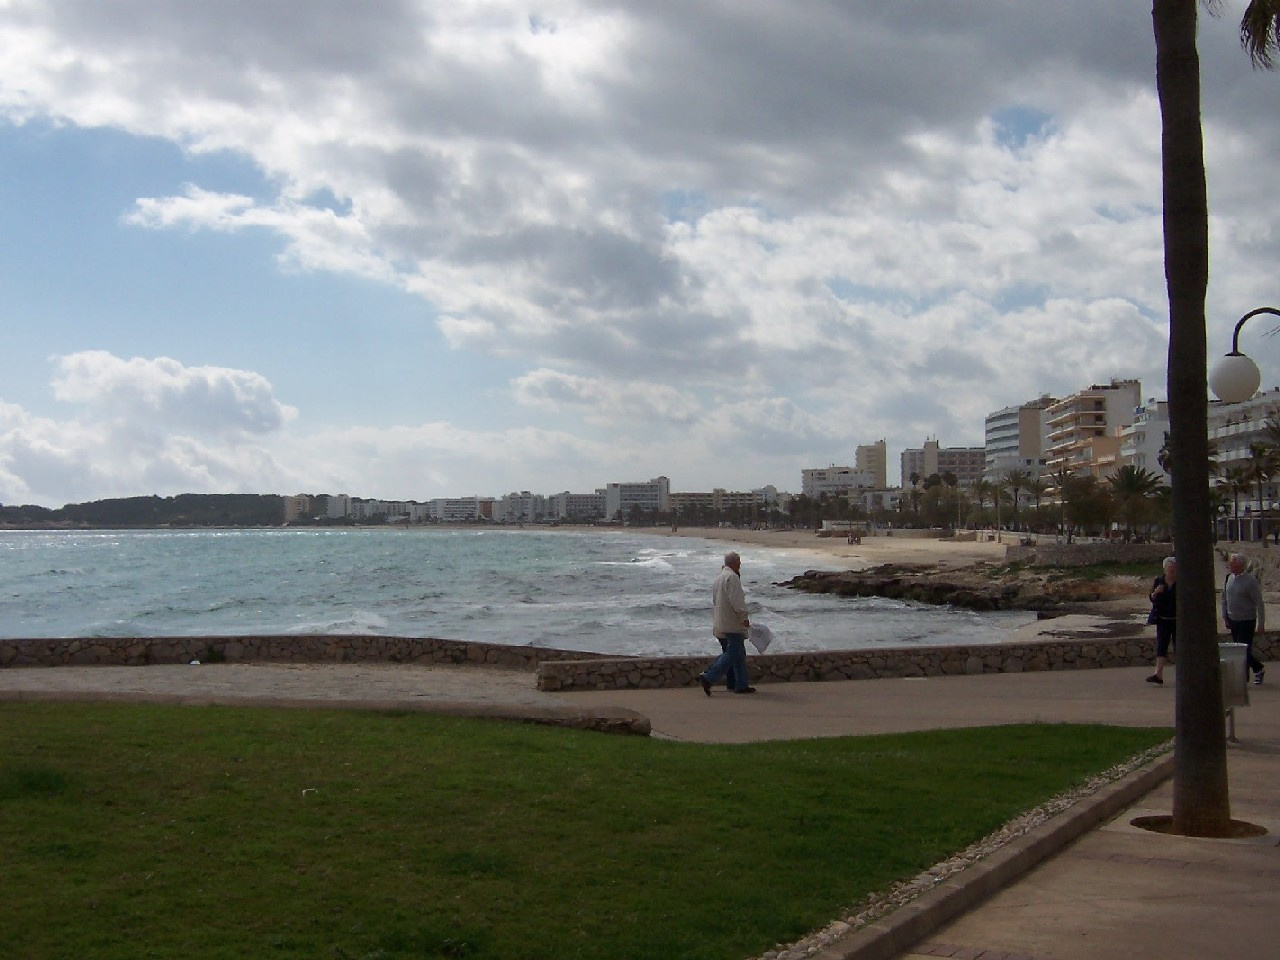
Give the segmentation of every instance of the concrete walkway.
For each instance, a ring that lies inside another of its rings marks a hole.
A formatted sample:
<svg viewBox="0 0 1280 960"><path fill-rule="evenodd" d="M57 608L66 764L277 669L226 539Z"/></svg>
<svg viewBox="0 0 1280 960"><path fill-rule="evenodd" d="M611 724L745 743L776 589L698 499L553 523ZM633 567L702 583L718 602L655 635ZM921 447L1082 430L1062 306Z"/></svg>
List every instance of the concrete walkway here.
<svg viewBox="0 0 1280 960"><path fill-rule="evenodd" d="M1279 674L1267 685L1249 688L1252 704L1237 711L1237 742L1227 748L1233 817L1266 827L1266 835L1250 840L1204 840L1162 835L1130 826L1134 817L1171 812L1170 759L1099 794L894 913L818 953L821 959L951 957L990 960L1086 960L1127 957L1187 960L1220 957L1269 960L1280 952L1280 686ZM896 680L761 685L756 695L736 695L718 690L708 699L697 689L548 694L537 691L529 673L473 667L424 667L378 664L216 664L197 666L31 668L0 670L0 699L66 698L151 699L168 702L411 709L493 716L646 717L654 735L702 743L868 734L1031 721L1169 726L1174 722L1172 669L1163 688L1144 683L1145 668Z"/></svg>

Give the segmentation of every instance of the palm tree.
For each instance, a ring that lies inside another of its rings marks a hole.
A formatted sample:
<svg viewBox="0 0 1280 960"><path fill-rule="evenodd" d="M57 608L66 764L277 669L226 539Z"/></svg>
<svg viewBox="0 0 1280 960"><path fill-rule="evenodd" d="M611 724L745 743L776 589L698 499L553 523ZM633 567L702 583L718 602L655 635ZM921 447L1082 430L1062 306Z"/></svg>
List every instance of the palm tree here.
<svg viewBox="0 0 1280 960"><path fill-rule="evenodd" d="M1233 508L1232 514L1235 525L1235 535L1232 539L1239 539L1239 533L1240 495L1249 491L1252 485L1248 468L1243 466L1228 467L1223 473L1223 481L1220 485L1232 496Z"/></svg>
<svg viewBox="0 0 1280 960"><path fill-rule="evenodd" d="M1119 514L1125 525L1125 541L1132 540L1137 525L1147 518L1149 502L1161 485L1160 478L1148 471L1129 465L1124 465L1108 478L1111 494L1115 501Z"/></svg>
<svg viewBox="0 0 1280 960"><path fill-rule="evenodd" d="M1154 0L1152 13L1156 52L1156 75L1162 134L1163 230L1166 281L1169 303L1168 383L1173 489L1173 530L1179 565L1178 617L1180 638L1176 693L1175 771L1173 794L1173 831L1186 835L1225 836L1230 829L1224 714L1218 664L1211 513L1208 484L1206 295L1208 276L1208 209L1204 159L1197 30L1198 0ZM1280 49L1280 0L1251 0L1241 24L1241 38L1255 65L1270 66L1273 53Z"/></svg>
<svg viewBox="0 0 1280 960"><path fill-rule="evenodd" d="M1253 442L1248 445L1250 458L1246 468L1252 484L1256 486L1258 509L1259 536L1263 547L1267 548L1267 538L1264 524L1265 516L1263 501L1264 485L1280 472L1280 457L1270 445L1263 442Z"/></svg>
<svg viewBox="0 0 1280 960"><path fill-rule="evenodd" d="M1036 475L1026 486L1027 491L1032 498L1035 509L1038 511L1041 506L1042 500L1047 491L1050 489L1048 484L1041 478Z"/></svg>
<svg viewBox="0 0 1280 960"><path fill-rule="evenodd" d="M982 479L973 484L971 490L980 514L985 508L985 503L994 496L994 485L988 480Z"/></svg>
<svg viewBox="0 0 1280 960"><path fill-rule="evenodd" d="M1003 483L1011 490L1013 507L1013 525L1016 530L1018 519L1019 492L1028 486L1032 479L1031 475L1026 470L1009 470L1004 476Z"/></svg>

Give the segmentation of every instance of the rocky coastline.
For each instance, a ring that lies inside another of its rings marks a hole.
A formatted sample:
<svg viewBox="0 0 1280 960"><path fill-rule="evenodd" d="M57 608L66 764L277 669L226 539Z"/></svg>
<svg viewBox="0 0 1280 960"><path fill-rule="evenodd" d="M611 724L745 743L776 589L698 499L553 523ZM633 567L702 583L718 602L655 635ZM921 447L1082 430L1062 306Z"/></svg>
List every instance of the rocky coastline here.
<svg viewBox="0 0 1280 960"><path fill-rule="evenodd" d="M880 597L936 605L949 605L977 611L1017 610L1032 611L1049 616L1090 612L1095 604L1131 598L1138 604L1145 602L1146 581L1136 577L1115 576L1096 579L982 563L962 568L946 567L936 564L890 563L861 570L833 571L810 570L778 585L810 593L857 597Z"/></svg>

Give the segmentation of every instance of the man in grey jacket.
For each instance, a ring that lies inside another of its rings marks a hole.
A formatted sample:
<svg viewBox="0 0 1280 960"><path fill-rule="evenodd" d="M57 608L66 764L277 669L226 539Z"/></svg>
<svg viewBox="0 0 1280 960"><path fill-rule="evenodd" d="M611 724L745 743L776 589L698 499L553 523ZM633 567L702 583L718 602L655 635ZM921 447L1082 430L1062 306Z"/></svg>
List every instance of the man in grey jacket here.
<svg viewBox="0 0 1280 960"><path fill-rule="evenodd" d="M1222 590L1222 616L1233 642L1246 644L1246 679L1249 670L1254 671L1254 685L1262 684L1265 672L1265 666L1253 656L1252 645L1255 633L1265 631L1265 607L1259 581L1253 573L1246 571L1246 559L1241 554L1232 554L1228 561L1229 574Z"/></svg>

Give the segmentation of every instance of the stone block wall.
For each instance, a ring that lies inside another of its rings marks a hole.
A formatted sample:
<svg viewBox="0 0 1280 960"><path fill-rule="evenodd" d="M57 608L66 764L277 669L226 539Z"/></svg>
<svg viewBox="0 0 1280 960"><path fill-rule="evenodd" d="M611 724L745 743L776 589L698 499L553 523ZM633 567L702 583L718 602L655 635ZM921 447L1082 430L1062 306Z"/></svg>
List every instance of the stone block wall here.
<svg viewBox="0 0 1280 960"><path fill-rule="evenodd" d="M103 665L135 666L199 661L335 662L375 661L379 662L489 665L533 671L542 660L559 659L589 660L597 655L586 652L438 639L355 635L279 635L267 636L128 638L107 637L69 638L0 639L0 668L34 666Z"/></svg>
<svg viewBox="0 0 1280 960"><path fill-rule="evenodd" d="M1162 559L1173 554L1172 545L1167 543L1101 543L1035 543L1028 545L1011 545L1006 548L1006 561L1039 566L1076 567L1102 563L1144 563L1152 565L1152 578L1160 573Z"/></svg>
<svg viewBox="0 0 1280 960"><path fill-rule="evenodd" d="M614 657L574 651L423 638L304 635L170 638L48 638L0 640L0 668L46 667L76 665L133 666L200 661L211 662L376 662L491 666L535 672L539 691L564 691L663 688L690 686L712 657ZM804 682L1138 666L1153 663L1154 637L1143 635L1124 638L1049 640L1020 644L876 648L751 656L749 662L752 683ZM1258 658L1269 662L1280 650L1275 633L1258 637L1253 648Z"/></svg>
<svg viewBox="0 0 1280 960"><path fill-rule="evenodd" d="M879 648L754 656L748 658L752 683L828 681L1146 666L1154 662L1154 636L1144 635L1117 639L1048 640L1022 644L992 644L964 646ZM589 661L544 661L537 666L538 689L546 691L573 691L677 687L693 685L698 674L711 662L711 656L652 658L601 658ZM1271 634L1256 639L1253 652L1262 660L1270 660L1280 647Z"/></svg>

